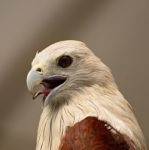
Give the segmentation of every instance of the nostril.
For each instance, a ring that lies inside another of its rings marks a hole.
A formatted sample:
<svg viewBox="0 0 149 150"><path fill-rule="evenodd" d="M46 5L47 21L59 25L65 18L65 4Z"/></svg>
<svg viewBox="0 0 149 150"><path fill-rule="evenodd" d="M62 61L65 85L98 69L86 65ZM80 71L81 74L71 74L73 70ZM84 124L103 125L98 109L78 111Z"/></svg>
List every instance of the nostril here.
<svg viewBox="0 0 149 150"><path fill-rule="evenodd" d="M41 72L42 72L41 68L37 68L36 71Z"/></svg>

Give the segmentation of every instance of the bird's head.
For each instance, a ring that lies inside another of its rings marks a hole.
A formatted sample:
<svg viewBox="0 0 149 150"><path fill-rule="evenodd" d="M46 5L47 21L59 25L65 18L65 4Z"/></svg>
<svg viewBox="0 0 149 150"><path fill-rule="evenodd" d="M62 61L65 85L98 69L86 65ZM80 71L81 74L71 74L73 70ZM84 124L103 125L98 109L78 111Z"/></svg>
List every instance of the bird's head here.
<svg viewBox="0 0 149 150"><path fill-rule="evenodd" d="M37 53L32 63L32 67L27 77L27 85L29 90L33 95L34 99L40 95L43 95L43 99L44 105L50 104L54 108L70 102L69 101L74 94L79 91L84 87L88 86L92 86L96 84L106 87L109 84L113 83L113 78L108 67L103 64L92 52L84 43L77 41L62 41L54 44L48 47L39 53Z"/></svg>

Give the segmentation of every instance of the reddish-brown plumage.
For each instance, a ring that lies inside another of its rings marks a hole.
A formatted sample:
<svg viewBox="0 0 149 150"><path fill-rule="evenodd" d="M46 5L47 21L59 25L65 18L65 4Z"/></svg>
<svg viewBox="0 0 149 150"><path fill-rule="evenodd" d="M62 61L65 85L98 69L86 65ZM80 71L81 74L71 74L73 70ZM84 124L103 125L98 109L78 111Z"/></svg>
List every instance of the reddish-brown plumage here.
<svg viewBox="0 0 149 150"><path fill-rule="evenodd" d="M117 132L117 133L114 137L114 134L110 132L110 130L105 126L107 125L106 122L98 120L97 118L93 117L88 117L86 118L80 122L75 124L73 127L68 127L66 131L65 135L62 140L60 147L60 150L128 150L129 148L129 147L121 135Z"/></svg>

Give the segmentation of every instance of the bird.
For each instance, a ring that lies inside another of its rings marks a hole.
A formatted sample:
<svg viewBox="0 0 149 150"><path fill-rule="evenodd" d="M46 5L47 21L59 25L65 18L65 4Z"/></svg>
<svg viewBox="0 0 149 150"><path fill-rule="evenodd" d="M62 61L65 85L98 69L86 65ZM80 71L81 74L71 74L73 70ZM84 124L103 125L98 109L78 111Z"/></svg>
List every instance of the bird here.
<svg viewBox="0 0 149 150"><path fill-rule="evenodd" d="M142 131L134 114L133 109L129 102L128 102L120 91L111 72L110 68L103 63L86 44L80 41L70 40L63 41L60 41L53 44L41 51L36 53L35 57L32 62L31 68L27 75L27 79L26 80L28 89L34 99L41 99L43 108L38 127L36 145L36 150L147 150L144 136Z"/></svg>

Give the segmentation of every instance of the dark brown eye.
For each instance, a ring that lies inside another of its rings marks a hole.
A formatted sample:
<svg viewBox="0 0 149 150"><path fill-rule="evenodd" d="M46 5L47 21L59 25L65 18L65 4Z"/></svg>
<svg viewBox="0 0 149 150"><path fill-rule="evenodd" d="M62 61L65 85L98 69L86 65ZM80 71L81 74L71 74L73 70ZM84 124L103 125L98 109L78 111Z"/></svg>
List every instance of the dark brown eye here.
<svg viewBox="0 0 149 150"><path fill-rule="evenodd" d="M38 72L42 72L41 68L37 68L36 71Z"/></svg>
<svg viewBox="0 0 149 150"><path fill-rule="evenodd" d="M61 68L66 68L70 66L71 65L73 61L72 57L68 56L69 55L65 55L61 57L60 57L58 61L58 66L63 67Z"/></svg>

